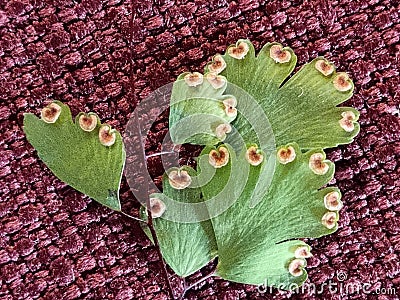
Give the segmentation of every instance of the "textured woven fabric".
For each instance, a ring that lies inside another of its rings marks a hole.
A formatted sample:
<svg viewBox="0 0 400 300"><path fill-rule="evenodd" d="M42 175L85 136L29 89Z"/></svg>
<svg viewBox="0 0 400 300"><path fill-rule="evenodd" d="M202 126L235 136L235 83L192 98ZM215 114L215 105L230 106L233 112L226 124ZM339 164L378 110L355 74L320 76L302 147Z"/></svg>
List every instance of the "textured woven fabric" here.
<svg viewBox="0 0 400 300"><path fill-rule="evenodd" d="M323 282L371 283L370 291L379 288L395 288L400 295L400 132L399 109L400 34L399 1L362 0L274 1L268 4L257 1L198 0L194 2L161 0L155 4L150 1L96 0L69 1L65 0L2 0L0 4L0 234L0 299L167 299L166 289L160 273L160 265L155 251L136 222L102 207L56 179L40 160L25 138L22 129L23 112L38 112L50 99L58 99L69 104L74 115L80 111L95 111L103 119L122 131L136 104L157 87L170 82L181 72L201 70L214 53L220 52L239 38L250 38L258 51L265 42L277 41L294 48L300 65L319 55L324 55L335 63L339 71L348 71L356 86L354 97L346 103L360 110L361 132L353 144L328 151L328 157L336 162L337 170L333 183L342 189L344 196L339 230L331 236L309 241L313 248L314 257L308 260L309 282L320 286ZM282 299L291 296L288 292L261 293L254 287L211 278L188 292L187 299ZM373 295L341 292L331 293L327 289L321 294L293 294L292 299L398 299L397 295ZM148 151L156 151L166 131L165 116L156 125L157 132L150 136L146 145ZM122 189L123 209L134 214L138 207L124 181ZM154 159L148 163L155 178L163 173L158 160ZM173 286L177 296L182 290L182 281L172 275ZM189 281L196 281L203 275L197 272ZM347 278L337 278L338 271Z"/></svg>

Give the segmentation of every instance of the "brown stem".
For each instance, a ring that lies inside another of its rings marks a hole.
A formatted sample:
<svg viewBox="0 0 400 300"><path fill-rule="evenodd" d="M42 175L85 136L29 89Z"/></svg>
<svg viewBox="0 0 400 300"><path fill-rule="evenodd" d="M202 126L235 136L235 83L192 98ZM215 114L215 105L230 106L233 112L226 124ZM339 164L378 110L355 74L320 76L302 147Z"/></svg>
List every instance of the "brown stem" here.
<svg viewBox="0 0 400 300"><path fill-rule="evenodd" d="M147 211L149 217L147 223L146 221L128 214L122 211L120 211L120 213L134 220L145 223L148 227L151 233L153 241L155 247L160 261L162 265L162 270L163 276L166 282L169 295L172 299L174 299L174 295L165 263L162 257L162 254L159 245L155 230L152 222L153 220L151 216L151 212L148 208ZM150 204L148 199L148 201L146 201L146 207L149 207Z"/></svg>
<svg viewBox="0 0 400 300"><path fill-rule="evenodd" d="M171 284L167 270L166 265L161 252L156 232L153 225L153 221L149 207L150 207L150 198L146 199L146 205L148 216L148 220L147 224L151 233L154 245L159 258L160 262L162 266L161 271L163 275L165 282L167 286L167 291L171 299L175 299Z"/></svg>
<svg viewBox="0 0 400 300"><path fill-rule="evenodd" d="M166 267L166 265L163 259L159 244L155 230L153 225L153 221L150 209L150 199L147 195L146 202L146 207L148 215L147 225L151 233L153 241L155 247L162 267L161 272L166 284L167 288L167 292L171 299L175 299L168 273ZM133 60L134 59L133 52L133 23L135 12L134 13L135 7L135 0L131 0L131 14L129 22L130 33L129 36L129 46L131 51L130 56L130 73L131 71L130 78L131 85L132 99L134 96L134 89L135 85L134 83ZM144 148L142 152L144 162L146 162L146 158ZM140 124L138 124L138 129L140 133ZM148 185L146 190L149 191ZM137 113L137 110L134 111Z"/></svg>

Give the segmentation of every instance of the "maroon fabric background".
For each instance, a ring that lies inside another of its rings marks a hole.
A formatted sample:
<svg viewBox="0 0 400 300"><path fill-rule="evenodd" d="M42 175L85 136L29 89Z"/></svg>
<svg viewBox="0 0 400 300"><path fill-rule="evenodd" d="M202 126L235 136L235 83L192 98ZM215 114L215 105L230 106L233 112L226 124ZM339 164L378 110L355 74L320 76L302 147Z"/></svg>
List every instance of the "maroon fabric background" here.
<svg viewBox="0 0 400 300"><path fill-rule="evenodd" d="M356 85L355 96L346 103L361 110L361 133L353 144L329 151L329 158L336 162L337 170L334 182L343 190L345 207L341 214L340 229L334 235L311 241L314 257L309 260L309 282L319 285L330 279L337 283L336 272L345 271L348 282L370 283L375 288L396 288L400 294L400 132L399 109L400 33L399 2L394 0L290 1L274 1L270 4L253 1L198 0L194 3L162 0L153 5L151 1L134 1L112 0L108 1L94 0L71 1L65 0L2 0L0 4L0 180L0 299L167 299L156 252L135 222L103 207L62 183L39 161L35 152L25 139L21 127L24 112L38 113L45 103L54 98L69 103L74 114L80 111L95 111L103 119L122 131L136 103L156 88L173 80L181 71L201 69L214 53L221 52L238 38L251 38L258 50L267 41L278 41L293 48L302 64L321 54L334 61L340 71L348 71ZM210 279L187 293L187 299L281 299L289 297L290 293L274 291L274 295L257 293L254 287L231 283L218 279ZM121 195L125 210L134 212L138 206L124 182ZM340 299L399 299L394 295L351 295L343 293ZM148 150L155 150L165 131L165 122L160 121L157 128L162 130L149 139ZM339 299L339 293L330 294L327 289L323 295L292 295L293 299ZM161 172L156 160L149 162L154 176ZM182 290L182 282L173 276L176 294ZM190 281L200 278L201 274L195 274Z"/></svg>

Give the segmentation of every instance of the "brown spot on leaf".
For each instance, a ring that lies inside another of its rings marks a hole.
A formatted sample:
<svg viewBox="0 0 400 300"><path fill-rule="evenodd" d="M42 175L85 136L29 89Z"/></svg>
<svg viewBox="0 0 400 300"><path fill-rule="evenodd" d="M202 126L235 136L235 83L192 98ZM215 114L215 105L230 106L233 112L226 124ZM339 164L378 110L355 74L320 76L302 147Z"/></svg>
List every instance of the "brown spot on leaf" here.
<svg viewBox="0 0 400 300"><path fill-rule="evenodd" d="M55 123L59 117L61 113L61 108L58 104L54 103L50 103L50 104L42 109L41 113L41 117L44 122L49 123Z"/></svg>
<svg viewBox="0 0 400 300"><path fill-rule="evenodd" d="M203 76L201 73L197 72L192 72L194 73L189 73L184 76L184 79L187 85L193 87L197 86L203 83Z"/></svg>
<svg viewBox="0 0 400 300"><path fill-rule="evenodd" d="M316 69L325 76L327 76L331 75L334 71L334 66L330 63L324 59L320 59L316 61L315 66Z"/></svg>
<svg viewBox="0 0 400 300"><path fill-rule="evenodd" d="M275 62L280 63L286 63L290 61L291 59L291 54L288 50L282 49L284 48L280 45L275 44L277 45L272 45L270 49L270 56Z"/></svg>
<svg viewBox="0 0 400 300"><path fill-rule="evenodd" d="M310 156L309 165L310 169L316 174L319 175L323 175L327 173L329 169L329 165L325 162L324 161L324 155L321 153L315 153Z"/></svg>
<svg viewBox="0 0 400 300"><path fill-rule="evenodd" d="M192 181L191 177L186 170L182 170L178 168L173 168L167 172L169 183L173 188L178 189L184 189L188 187L191 183Z"/></svg>
<svg viewBox="0 0 400 300"><path fill-rule="evenodd" d="M235 107L237 106L237 102L236 98L232 97L228 98L227 98L223 100L223 105L224 103L225 107L229 106L230 107Z"/></svg>
<svg viewBox="0 0 400 300"><path fill-rule="evenodd" d="M244 59L244 58L247 54L249 50L249 45L245 42L239 42L236 46L232 46L227 49L228 55L229 55L234 58L239 59Z"/></svg>
<svg viewBox="0 0 400 300"><path fill-rule="evenodd" d="M335 212L326 212L323 216L321 221L324 226L329 229L331 229L335 227L336 226L337 218L337 213Z"/></svg>
<svg viewBox="0 0 400 300"><path fill-rule="evenodd" d="M342 72L338 73L337 74L333 80L334 87L339 91L343 92L348 91L352 89L352 83L349 77L346 73Z"/></svg>
<svg viewBox="0 0 400 300"><path fill-rule="evenodd" d="M356 118L355 115L352 111L347 111L340 114L342 115L342 119L340 120L339 121L340 126L347 132L352 132L354 129L354 122Z"/></svg>
<svg viewBox="0 0 400 300"><path fill-rule="evenodd" d="M216 132L215 130L216 137L222 141L225 140L226 136L226 133L230 133L232 129L232 127L228 124L222 123L224 124L221 124L216 127Z"/></svg>
<svg viewBox="0 0 400 300"><path fill-rule="evenodd" d="M165 203L161 200L157 198L150 198L150 209L152 217L153 218L158 218L162 216L166 209Z"/></svg>
<svg viewBox="0 0 400 300"><path fill-rule="evenodd" d="M302 245L303 246L298 246L295 251L295 257L298 258L308 258L312 256L311 251L310 253L310 248L311 247Z"/></svg>
<svg viewBox="0 0 400 300"><path fill-rule="evenodd" d="M233 98L228 98L223 100L224 108L225 106L225 112L228 117L231 117L236 118L237 114L237 108L236 110L237 101L236 99L232 97Z"/></svg>
<svg viewBox="0 0 400 300"><path fill-rule="evenodd" d="M325 207L329 210L334 211L338 211L342 208L343 204L341 200L340 199L340 194L336 191L332 191L324 196L324 201Z"/></svg>
<svg viewBox="0 0 400 300"><path fill-rule="evenodd" d="M92 131L96 128L98 121L98 119L96 115L94 114L82 114L79 118L79 125L83 131L90 132Z"/></svg>
<svg viewBox="0 0 400 300"><path fill-rule="evenodd" d="M255 146L250 146L247 150L245 156L247 161L253 166L257 166L261 164L263 162L264 158L264 157L260 150Z"/></svg>
<svg viewBox="0 0 400 300"><path fill-rule="evenodd" d="M211 150L209 154L209 162L212 166L216 168L220 168L226 165L229 161L229 154L228 149L222 146L217 149L219 150Z"/></svg>
<svg viewBox="0 0 400 300"><path fill-rule="evenodd" d="M226 67L226 63L222 56L219 54L218 54L214 56L212 61L208 66L209 71L213 73L218 74L223 71Z"/></svg>
<svg viewBox="0 0 400 300"><path fill-rule="evenodd" d="M305 261L302 259L296 258L290 262L288 269L290 274L295 277L298 277L302 275L304 271L303 269L305 265Z"/></svg>
<svg viewBox="0 0 400 300"><path fill-rule="evenodd" d="M224 76L218 75L214 73L208 73L206 76L207 81L210 83L213 88L217 89L221 88L225 85L226 81L226 80Z"/></svg>
<svg viewBox="0 0 400 300"><path fill-rule="evenodd" d="M279 162L283 164L286 164L292 162L296 157L295 149L291 146L287 146L289 147L284 147L280 148L277 152L277 157Z"/></svg>
<svg viewBox="0 0 400 300"><path fill-rule="evenodd" d="M116 134L114 130L112 130L110 126L106 124L105 124L101 126L99 130L99 139L101 144L105 146L112 146L115 142L116 138Z"/></svg>

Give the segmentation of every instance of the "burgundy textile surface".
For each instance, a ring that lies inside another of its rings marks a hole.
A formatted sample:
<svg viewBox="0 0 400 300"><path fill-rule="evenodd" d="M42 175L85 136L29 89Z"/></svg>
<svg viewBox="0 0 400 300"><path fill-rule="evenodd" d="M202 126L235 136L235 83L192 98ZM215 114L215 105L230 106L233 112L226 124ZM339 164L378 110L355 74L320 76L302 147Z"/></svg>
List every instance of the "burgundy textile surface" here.
<svg viewBox="0 0 400 300"><path fill-rule="evenodd" d="M161 0L155 4L150 1L126 0L85 0L79 1L57 0L0 0L0 220L0 299L168 299L156 252L136 222L99 205L59 181L38 158L34 150L26 141L21 127L24 111L37 113L51 99L58 99L69 104L74 115L80 111L92 111L122 131L136 103L158 87L170 82L183 71L200 71L213 54L224 51L226 46L241 38L251 38L258 51L265 42L278 41L293 48L297 55L300 65L319 55L324 55L335 63L339 71L348 71L356 86L354 97L346 103L360 110L361 132L353 144L328 151L328 157L336 162L337 170L333 183L341 187L345 206L341 213L340 229L331 236L309 241L313 249L314 257L308 260L309 283L339 282L338 272L345 276L344 283L370 283L370 291L383 288L400 293L400 132L399 109L400 34L399 1L362 0L274 1L268 4L253 0L230 2L223 0L198 0L194 2ZM293 294L285 292L262 293L253 287L211 278L188 292L186 299L282 299L290 296L294 299L399 299L397 295L376 295L353 292L331 292L326 288L322 294ZM147 149L154 152L166 131L165 118L156 126L159 131L150 137ZM122 189L122 201L127 212L135 212L138 206L124 181ZM182 280L173 276L173 285L177 296L182 290ZM149 161L153 175L161 174L158 160ZM197 272L189 281L194 282L203 275Z"/></svg>

